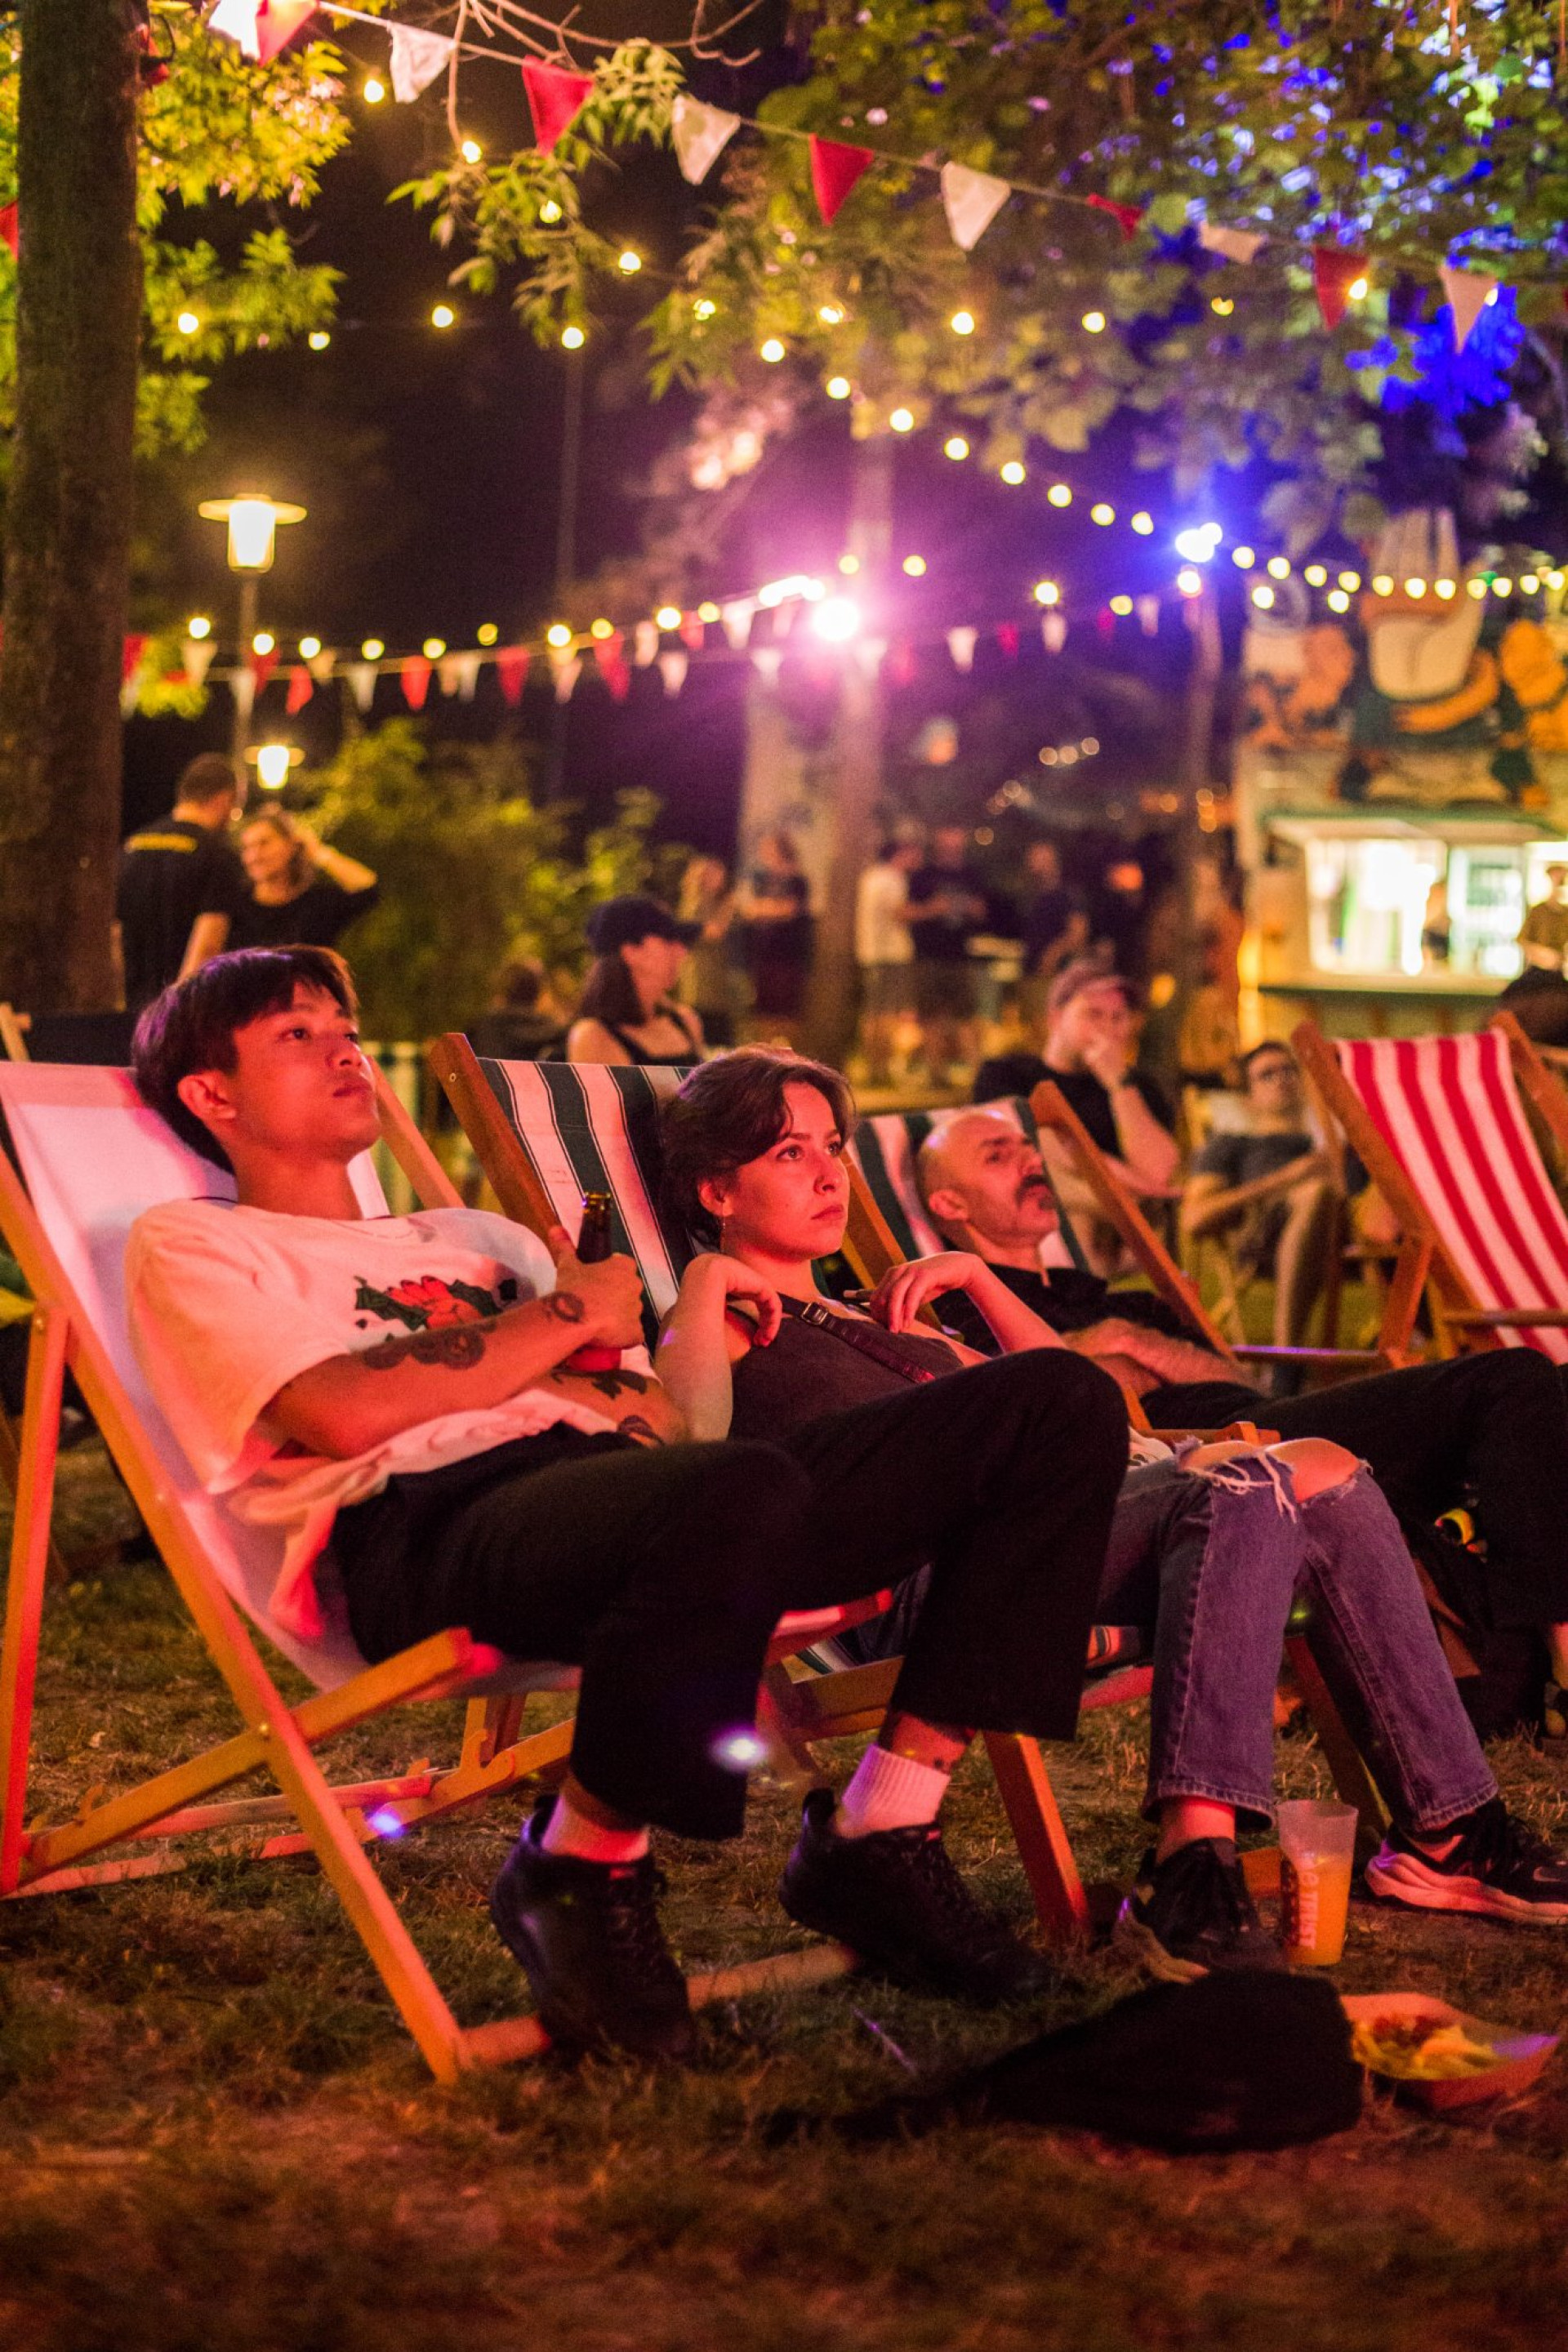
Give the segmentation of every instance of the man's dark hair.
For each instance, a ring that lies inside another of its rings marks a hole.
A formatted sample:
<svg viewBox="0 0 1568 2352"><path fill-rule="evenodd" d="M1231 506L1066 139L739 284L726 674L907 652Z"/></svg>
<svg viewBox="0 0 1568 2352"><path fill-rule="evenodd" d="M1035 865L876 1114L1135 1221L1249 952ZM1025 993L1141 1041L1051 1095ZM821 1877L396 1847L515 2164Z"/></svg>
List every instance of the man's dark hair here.
<svg viewBox="0 0 1568 2352"><path fill-rule="evenodd" d="M1238 1066L1245 1085L1249 1082L1254 1064L1263 1056L1272 1055L1282 1056L1293 1067L1297 1066L1294 1054L1290 1046L1283 1041L1269 1039L1258 1044L1239 1056Z"/></svg>
<svg viewBox="0 0 1568 2352"><path fill-rule="evenodd" d="M203 804L225 795L238 794L241 789L241 778L233 761L226 755L215 751L198 755L189 761L179 776L175 789L175 801Z"/></svg>
<svg viewBox="0 0 1568 2352"><path fill-rule="evenodd" d="M693 1069L664 1108L661 1127L664 1159L663 1191L666 1210L696 1242L711 1246L719 1240L719 1225L700 1201L698 1188L702 1181L727 1177L766 1152L785 1130L788 1122L787 1087L811 1085L825 1097L845 1139L851 1133L855 1114L852 1092L841 1075L826 1066L787 1052L763 1048L742 1048Z"/></svg>
<svg viewBox="0 0 1568 2352"><path fill-rule="evenodd" d="M165 989L141 1014L132 1043L132 1068L142 1099L189 1145L216 1165L228 1171L232 1163L212 1133L184 1104L177 1091L182 1078L209 1068L230 1074L237 1066L236 1032L269 1013L288 1010L300 985L324 992L349 1016L357 1014L357 998L343 958L325 947L295 946L287 948L241 950L211 959L185 980Z"/></svg>
<svg viewBox="0 0 1568 2352"><path fill-rule="evenodd" d="M639 1026L647 1018L629 970L618 949L594 959L577 1004L575 1017L583 1020L593 1019L606 1026Z"/></svg>
<svg viewBox="0 0 1568 2352"><path fill-rule="evenodd" d="M1561 973L1529 965L1502 990L1495 1002L1510 1012L1533 1043L1560 1049L1568 1045L1568 982Z"/></svg>

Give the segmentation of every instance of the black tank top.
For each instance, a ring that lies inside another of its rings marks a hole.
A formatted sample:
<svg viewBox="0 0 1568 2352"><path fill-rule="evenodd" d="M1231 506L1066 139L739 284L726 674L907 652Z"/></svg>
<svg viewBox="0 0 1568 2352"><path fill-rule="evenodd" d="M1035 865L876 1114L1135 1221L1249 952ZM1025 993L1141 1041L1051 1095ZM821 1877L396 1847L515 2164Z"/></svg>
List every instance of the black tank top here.
<svg viewBox="0 0 1568 2352"><path fill-rule="evenodd" d="M753 1347L732 1366L733 1409L731 1435L741 1438L782 1438L809 1421L902 1391L910 1383L899 1370L848 1344L828 1328L817 1328L786 1315L773 1341L765 1348ZM926 1377L940 1376L960 1368L952 1348L934 1335L893 1334L869 1324L879 1350L900 1356L912 1370Z"/></svg>
<svg viewBox="0 0 1568 2352"><path fill-rule="evenodd" d="M668 1066L668 1056L651 1054L638 1045L624 1027L602 1018L600 1024L624 1049L637 1066ZM661 1015L672 1021L681 1031L686 1039L689 1055L694 1060L700 1058L700 1051L693 1030L681 1008L666 1001L658 1009Z"/></svg>

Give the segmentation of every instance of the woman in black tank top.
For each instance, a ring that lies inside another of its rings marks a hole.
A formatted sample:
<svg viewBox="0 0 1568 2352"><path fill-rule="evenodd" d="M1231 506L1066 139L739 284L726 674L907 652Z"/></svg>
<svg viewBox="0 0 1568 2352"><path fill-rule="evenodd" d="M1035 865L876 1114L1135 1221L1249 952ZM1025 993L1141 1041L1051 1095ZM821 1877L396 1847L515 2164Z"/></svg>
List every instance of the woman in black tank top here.
<svg viewBox="0 0 1568 2352"><path fill-rule="evenodd" d="M565 1045L567 1061L639 1066L700 1062L707 1053L699 1015L669 998L699 927L680 921L656 899L629 894L605 902L590 918L587 933L596 954Z"/></svg>

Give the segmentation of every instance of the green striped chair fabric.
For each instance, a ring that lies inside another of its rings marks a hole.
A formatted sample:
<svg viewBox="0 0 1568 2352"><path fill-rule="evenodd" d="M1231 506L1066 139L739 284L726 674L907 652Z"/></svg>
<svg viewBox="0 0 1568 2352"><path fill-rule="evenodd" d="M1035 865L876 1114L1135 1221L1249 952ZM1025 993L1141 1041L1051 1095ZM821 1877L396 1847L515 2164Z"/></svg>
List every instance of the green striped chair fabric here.
<svg viewBox="0 0 1568 2352"><path fill-rule="evenodd" d="M933 1128L949 1113L887 1113L861 1120L856 1130L850 1149L877 1205L906 1259L934 1255L951 1246L931 1223L921 1201L914 1171L920 1151ZM1011 1116L1031 1140L1038 1141L1037 1129L1026 1098L1005 1097L984 1107ZM1060 1235L1072 1265L1082 1271L1089 1270L1085 1255L1053 1185L1060 1224Z"/></svg>

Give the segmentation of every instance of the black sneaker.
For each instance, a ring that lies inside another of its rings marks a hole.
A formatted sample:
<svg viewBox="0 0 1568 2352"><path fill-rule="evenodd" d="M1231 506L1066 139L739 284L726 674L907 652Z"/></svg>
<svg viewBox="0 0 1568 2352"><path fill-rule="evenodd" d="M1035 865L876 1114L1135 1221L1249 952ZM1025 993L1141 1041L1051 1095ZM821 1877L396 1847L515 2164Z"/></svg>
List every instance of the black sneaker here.
<svg viewBox="0 0 1568 2352"><path fill-rule="evenodd" d="M685 1980L665 1944L655 1903L663 1883L649 1856L627 1864L606 1865L543 1852L538 1841L555 1801L547 1797L541 1801L490 1890L489 1914L500 1935L530 1978L540 2021L554 2043L569 2051L618 2049L648 2061L685 2061L696 2042Z"/></svg>
<svg viewBox="0 0 1568 2352"><path fill-rule="evenodd" d="M1408 1835L1394 1828L1365 1869L1365 1881L1374 1895L1418 1907L1477 1914L1509 1920L1557 1924L1568 1921L1568 1861L1531 1832L1496 1797L1452 1827L1453 1844L1440 1858L1421 1850Z"/></svg>
<svg viewBox="0 0 1568 2352"><path fill-rule="evenodd" d="M851 1837L840 1837L831 1824L837 1800L829 1789L816 1789L805 1798L801 1832L785 1867L779 1891L784 1908L795 1922L851 1947L864 1964L900 1983L990 2003L1024 1998L1042 1990L1049 1977L1045 1962L972 1896L946 1853L938 1823Z"/></svg>
<svg viewBox="0 0 1568 2352"><path fill-rule="evenodd" d="M1133 1888L1121 1905L1113 1942L1159 1979L1173 1982L1189 1982L1217 1969L1282 1969L1286 1965L1279 1943L1261 1924L1247 1884L1234 1840L1205 1837L1189 1842L1159 1864L1152 1848L1145 1853Z"/></svg>

